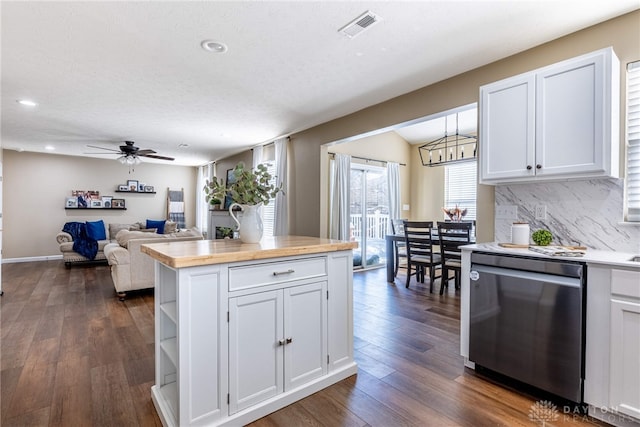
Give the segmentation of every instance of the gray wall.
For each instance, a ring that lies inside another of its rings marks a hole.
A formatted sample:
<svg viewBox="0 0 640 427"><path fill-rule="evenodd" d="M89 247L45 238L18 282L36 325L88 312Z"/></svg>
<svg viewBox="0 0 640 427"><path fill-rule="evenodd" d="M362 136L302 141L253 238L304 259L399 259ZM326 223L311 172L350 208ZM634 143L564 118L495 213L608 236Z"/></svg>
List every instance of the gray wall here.
<svg viewBox="0 0 640 427"><path fill-rule="evenodd" d="M148 219L162 219L166 217L167 188L177 189L185 188L186 226L191 227L195 225L195 202L196 168L152 163L143 163L135 167L135 171L130 174L128 168L115 160L22 152L3 150L4 198L3 209L3 259L43 257L61 255L55 239L65 222L103 219L105 223L131 223ZM99 190L101 195L110 195L125 199L127 210L65 210L65 197L71 197L71 190ZM155 186L156 194L138 194L114 193L119 184L125 184L129 178Z"/></svg>

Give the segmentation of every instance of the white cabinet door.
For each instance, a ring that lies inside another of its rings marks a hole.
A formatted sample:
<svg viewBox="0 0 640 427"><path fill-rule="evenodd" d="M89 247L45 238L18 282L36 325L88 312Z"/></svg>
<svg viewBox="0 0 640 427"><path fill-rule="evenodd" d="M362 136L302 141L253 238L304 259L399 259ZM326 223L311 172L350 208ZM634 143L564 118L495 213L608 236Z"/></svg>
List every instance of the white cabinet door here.
<svg viewBox="0 0 640 427"><path fill-rule="evenodd" d="M328 272L329 276L328 285L328 338L329 372L338 371L352 364L354 359L353 348L353 274L352 270L353 262L352 250L329 253Z"/></svg>
<svg viewBox="0 0 640 427"><path fill-rule="evenodd" d="M283 392L283 350L284 343L283 312L283 298L281 289L229 299L229 374L230 414L234 413Z"/></svg>
<svg viewBox="0 0 640 427"><path fill-rule="evenodd" d="M490 184L577 177L618 177L619 62L610 47L481 87L480 94L480 182Z"/></svg>
<svg viewBox="0 0 640 427"><path fill-rule="evenodd" d="M605 89L605 57L602 51L596 54L584 56L574 60L565 61L558 65L548 67L537 73L536 86L536 175L543 176L600 173L607 172L605 166L605 148L610 147L610 140L606 145L607 135L607 111L610 117L610 109L606 108L610 94Z"/></svg>
<svg viewBox="0 0 640 427"><path fill-rule="evenodd" d="M531 73L511 78L482 87L480 91L480 111L481 115L480 138L480 153L481 181L528 177L534 175L535 137L535 75Z"/></svg>
<svg viewBox="0 0 640 427"><path fill-rule="evenodd" d="M610 392L610 406L621 413L640 419L640 302L633 302L611 299L611 369Z"/></svg>
<svg viewBox="0 0 640 427"><path fill-rule="evenodd" d="M323 282L316 283L284 289L284 332L285 390L289 390L321 376L326 374L327 370L326 356L327 352L327 299L326 295L327 283Z"/></svg>
<svg viewBox="0 0 640 427"><path fill-rule="evenodd" d="M327 281L320 282L242 296L229 299L229 373L230 415L276 395L304 384L327 373L327 301L326 297Z"/></svg>

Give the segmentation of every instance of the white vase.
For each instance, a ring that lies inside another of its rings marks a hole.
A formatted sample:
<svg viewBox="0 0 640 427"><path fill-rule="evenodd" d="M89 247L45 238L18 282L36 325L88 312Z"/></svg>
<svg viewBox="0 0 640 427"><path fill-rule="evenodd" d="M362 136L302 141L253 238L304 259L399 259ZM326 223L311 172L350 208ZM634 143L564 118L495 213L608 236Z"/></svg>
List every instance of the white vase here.
<svg viewBox="0 0 640 427"><path fill-rule="evenodd" d="M237 224L241 242L246 243L256 243L261 240L263 233L263 224L260 216L259 209L262 204L255 205L251 205L232 203L229 208L230 214ZM234 215L233 210L234 206L240 207L242 211L242 214L239 219Z"/></svg>

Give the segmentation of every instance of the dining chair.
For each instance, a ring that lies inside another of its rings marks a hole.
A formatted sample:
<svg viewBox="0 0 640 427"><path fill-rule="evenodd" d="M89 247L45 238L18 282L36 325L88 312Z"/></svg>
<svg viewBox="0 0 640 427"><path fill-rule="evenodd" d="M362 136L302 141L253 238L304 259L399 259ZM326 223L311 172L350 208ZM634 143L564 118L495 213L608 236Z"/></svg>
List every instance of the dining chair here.
<svg viewBox="0 0 640 427"><path fill-rule="evenodd" d="M402 241L394 240L394 277L397 277L399 267L401 267L400 263L400 259L404 259L406 261L407 256L406 245L405 241L403 239ZM395 235L404 235L404 219L393 219L391 222L392 233ZM401 266L406 269L406 262Z"/></svg>
<svg viewBox="0 0 640 427"><path fill-rule="evenodd" d="M461 263L461 246L471 243L471 238L472 222L438 222L437 225L440 253L442 261L442 276L440 290L440 295L442 295L445 287L448 287L449 277L449 271L454 270L454 285L456 289L460 289Z"/></svg>
<svg viewBox="0 0 640 427"><path fill-rule="evenodd" d="M403 221L407 254L407 272L406 287L409 287L411 275L415 275L417 281L424 284L425 272L429 268L430 292L433 292L433 284L436 278L441 277L436 275L436 270L441 264L441 255L433 252L433 241L432 237L433 227L433 221L407 221ZM414 274L411 270L415 270Z"/></svg>

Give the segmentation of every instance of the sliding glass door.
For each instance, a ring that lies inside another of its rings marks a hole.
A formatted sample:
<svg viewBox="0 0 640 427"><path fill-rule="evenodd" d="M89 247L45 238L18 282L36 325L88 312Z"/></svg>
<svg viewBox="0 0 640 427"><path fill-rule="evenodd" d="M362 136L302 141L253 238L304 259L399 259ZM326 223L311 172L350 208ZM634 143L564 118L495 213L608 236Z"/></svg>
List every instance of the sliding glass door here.
<svg viewBox="0 0 640 427"><path fill-rule="evenodd" d="M351 164L350 210L351 230L353 240L358 241L358 248L354 250L354 267L361 268L375 267L386 264L385 245L385 235L391 231L389 218L387 188L387 176L385 168L356 164Z"/></svg>

